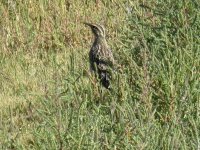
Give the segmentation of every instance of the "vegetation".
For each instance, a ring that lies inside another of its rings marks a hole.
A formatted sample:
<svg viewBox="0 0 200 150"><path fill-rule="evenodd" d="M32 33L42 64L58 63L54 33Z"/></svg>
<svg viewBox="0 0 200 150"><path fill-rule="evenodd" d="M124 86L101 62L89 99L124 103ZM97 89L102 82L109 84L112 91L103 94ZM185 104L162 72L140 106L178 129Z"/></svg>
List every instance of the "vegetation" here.
<svg viewBox="0 0 200 150"><path fill-rule="evenodd" d="M157 1L149 0L140 1L110 0L83 1L61 0L23 0L1 0L0 5L0 113L0 149L152 149L200 149L200 43L200 15L199 11L200 3L196 0L161 0ZM106 27L108 41L120 66L120 70L114 73L113 91L108 91L95 82L89 71L88 53L91 46L92 32L81 23L85 21L102 24Z"/></svg>

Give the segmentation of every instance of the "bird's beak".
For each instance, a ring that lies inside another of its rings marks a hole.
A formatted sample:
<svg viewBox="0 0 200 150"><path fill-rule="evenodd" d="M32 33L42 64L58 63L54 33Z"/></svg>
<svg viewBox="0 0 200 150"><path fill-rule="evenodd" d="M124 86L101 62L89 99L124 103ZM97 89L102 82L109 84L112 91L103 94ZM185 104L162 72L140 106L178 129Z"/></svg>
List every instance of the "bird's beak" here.
<svg viewBox="0 0 200 150"><path fill-rule="evenodd" d="M84 22L82 23L84 24L91 27L92 26L94 26L90 23Z"/></svg>

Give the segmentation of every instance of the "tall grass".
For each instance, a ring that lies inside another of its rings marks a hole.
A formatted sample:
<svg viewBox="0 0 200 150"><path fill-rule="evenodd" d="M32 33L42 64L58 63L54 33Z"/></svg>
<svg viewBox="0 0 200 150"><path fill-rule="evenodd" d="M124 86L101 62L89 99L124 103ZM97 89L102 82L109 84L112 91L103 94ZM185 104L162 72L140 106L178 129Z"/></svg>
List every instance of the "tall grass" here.
<svg viewBox="0 0 200 150"><path fill-rule="evenodd" d="M0 36L0 113L0 149L7 149L200 149L200 74L200 21L199 4L197 0L191 1L175 1L171 0L163 1L122 1L118 0L106 1L69 1L65 0L15 1L9 1L1 0L0 5ZM95 82L89 71L88 52L91 45L92 34L81 22L89 22L100 23L106 27L108 42L112 49L117 62L121 65L120 71L115 72L112 85L113 91L107 91Z"/></svg>

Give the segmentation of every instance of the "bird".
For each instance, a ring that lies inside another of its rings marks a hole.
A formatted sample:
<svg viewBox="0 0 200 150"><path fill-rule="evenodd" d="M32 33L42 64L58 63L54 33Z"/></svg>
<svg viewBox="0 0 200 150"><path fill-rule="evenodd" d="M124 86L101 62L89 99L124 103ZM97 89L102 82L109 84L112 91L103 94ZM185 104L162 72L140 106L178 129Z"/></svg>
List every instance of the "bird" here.
<svg viewBox="0 0 200 150"><path fill-rule="evenodd" d="M99 80L101 84L102 85L107 89L111 89L112 71L114 67L115 62L112 51L108 45L106 40L105 29L104 27L98 24L96 24L84 22L84 24L90 27L92 32L94 35L94 41L90 50L89 53L90 69L95 73Z"/></svg>

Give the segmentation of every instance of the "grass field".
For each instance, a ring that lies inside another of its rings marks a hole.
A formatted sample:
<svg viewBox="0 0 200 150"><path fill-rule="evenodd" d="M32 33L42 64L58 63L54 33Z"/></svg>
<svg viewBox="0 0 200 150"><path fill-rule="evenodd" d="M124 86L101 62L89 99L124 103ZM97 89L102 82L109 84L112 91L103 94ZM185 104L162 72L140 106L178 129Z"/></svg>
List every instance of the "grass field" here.
<svg viewBox="0 0 200 150"><path fill-rule="evenodd" d="M200 149L200 10L199 0L142 0L129 1L123 0L75 0L26 0L1 0L0 5L0 125L0 149L98 149L167 149ZM93 38L91 31L81 23L85 21L104 25L107 32L107 39L117 61L121 66L120 71L115 72L112 85L113 91L109 92L98 84L94 84L94 79L90 76L88 54Z"/></svg>

